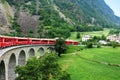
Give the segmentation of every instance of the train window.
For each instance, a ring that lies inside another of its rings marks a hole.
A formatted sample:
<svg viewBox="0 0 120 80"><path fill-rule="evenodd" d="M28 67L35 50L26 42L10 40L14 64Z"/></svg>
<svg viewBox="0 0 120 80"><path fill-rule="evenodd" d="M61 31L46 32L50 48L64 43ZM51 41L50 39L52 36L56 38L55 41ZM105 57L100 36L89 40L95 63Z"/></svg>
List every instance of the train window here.
<svg viewBox="0 0 120 80"><path fill-rule="evenodd" d="M26 39L18 39L18 43L20 40L20 42L29 41Z"/></svg>
<svg viewBox="0 0 120 80"><path fill-rule="evenodd" d="M31 40L36 42L37 41L41 41L39 40Z"/></svg>
<svg viewBox="0 0 120 80"><path fill-rule="evenodd" d="M2 42L2 38L0 36L0 42Z"/></svg>
<svg viewBox="0 0 120 80"><path fill-rule="evenodd" d="M8 42L15 41L15 38L5 38L5 42Z"/></svg>

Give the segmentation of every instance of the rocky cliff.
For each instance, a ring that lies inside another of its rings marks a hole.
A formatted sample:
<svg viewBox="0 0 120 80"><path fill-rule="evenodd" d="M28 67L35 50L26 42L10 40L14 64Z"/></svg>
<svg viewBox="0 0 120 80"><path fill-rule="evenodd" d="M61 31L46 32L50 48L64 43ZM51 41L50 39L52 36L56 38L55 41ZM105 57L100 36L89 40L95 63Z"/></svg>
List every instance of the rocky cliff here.
<svg viewBox="0 0 120 80"><path fill-rule="evenodd" d="M13 18L14 14L14 12L12 8L11 8L7 2L2 3L1 1L0 6L0 34L10 33L11 31L9 27L10 27L10 23L12 18Z"/></svg>
<svg viewBox="0 0 120 80"><path fill-rule="evenodd" d="M17 20L19 24L21 27L21 29L24 34L24 35L28 33L28 32L32 30L33 32L34 30L34 34L37 35L37 30L39 26L39 16L35 15L32 15L26 12L21 12L20 10L19 15L18 20Z"/></svg>

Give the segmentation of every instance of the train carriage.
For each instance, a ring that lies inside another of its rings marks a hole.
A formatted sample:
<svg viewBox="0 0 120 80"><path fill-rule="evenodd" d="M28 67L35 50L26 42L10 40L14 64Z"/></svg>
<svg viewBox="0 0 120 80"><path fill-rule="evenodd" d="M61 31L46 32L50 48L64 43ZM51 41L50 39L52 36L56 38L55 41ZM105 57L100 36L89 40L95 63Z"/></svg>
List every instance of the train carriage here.
<svg viewBox="0 0 120 80"><path fill-rule="evenodd" d="M78 45L78 42L76 41L70 40L66 40L65 44L66 42L66 45Z"/></svg>
<svg viewBox="0 0 120 80"><path fill-rule="evenodd" d="M55 44L55 41L57 40L53 39L41 39L41 44Z"/></svg>
<svg viewBox="0 0 120 80"><path fill-rule="evenodd" d="M15 41L16 43L16 38L14 37L2 36L0 36L0 44L2 48L5 47L12 46L16 44Z"/></svg>
<svg viewBox="0 0 120 80"><path fill-rule="evenodd" d="M56 39L49 39L48 43L49 41L49 44L55 44L56 43Z"/></svg>
<svg viewBox="0 0 120 80"><path fill-rule="evenodd" d="M21 37L17 38L16 43L18 45L25 45L30 43L30 39L28 38L19 38Z"/></svg>
<svg viewBox="0 0 120 80"><path fill-rule="evenodd" d="M77 45L80 44L76 41L75 40L74 45Z"/></svg>
<svg viewBox="0 0 120 80"><path fill-rule="evenodd" d="M40 39L38 38L29 38L31 44L40 44Z"/></svg>
<svg viewBox="0 0 120 80"><path fill-rule="evenodd" d="M53 46L56 42L56 39L47 39L41 38L43 39L39 38L30 38L18 37L14 37L4 36L0 36L0 48L2 48L16 45L25 45L38 44L53 44ZM78 42L77 41L67 40L65 41L66 45L78 45Z"/></svg>

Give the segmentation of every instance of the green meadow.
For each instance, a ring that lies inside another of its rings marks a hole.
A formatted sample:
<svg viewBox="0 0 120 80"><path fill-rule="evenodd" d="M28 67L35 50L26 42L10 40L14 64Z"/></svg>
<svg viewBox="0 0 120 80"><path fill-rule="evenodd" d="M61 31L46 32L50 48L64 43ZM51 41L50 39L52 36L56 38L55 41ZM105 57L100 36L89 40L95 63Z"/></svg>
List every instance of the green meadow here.
<svg viewBox="0 0 120 80"><path fill-rule="evenodd" d="M99 63L94 62L87 60L86 59L91 59L97 61L110 63L115 64L120 64L120 48L104 47L100 48L84 49L79 46L69 46L67 52L66 50L66 54L62 54L62 56L59 61L60 64L63 70L67 70L71 75L71 79L74 80L120 80L120 67L107 65ZM78 55L82 56L82 57L87 58L85 59L84 59L78 56ZM79 54L77 55L75 54Z"/></svg>
<svg viewBox="0 0 120 80"><path fill-rule="evenodd" d="M106 28L102 31L97 31L85 32L80 32L81 37L85 35L97 36L101 36L104 35L106 36L110 33L108 32L112 29L108 29ZM74 40L78 40L79 41L81 39L76 39L76 36L77 32L71 32L71 36L68 38Z"/></svg>

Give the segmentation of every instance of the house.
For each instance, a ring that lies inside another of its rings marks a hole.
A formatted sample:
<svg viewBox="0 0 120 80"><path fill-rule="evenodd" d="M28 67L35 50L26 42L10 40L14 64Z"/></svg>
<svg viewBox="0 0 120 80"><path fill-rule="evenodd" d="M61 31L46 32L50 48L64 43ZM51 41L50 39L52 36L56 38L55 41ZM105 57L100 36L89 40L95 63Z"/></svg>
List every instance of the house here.
<svg viewBox="0 0 120 80"><path fill-rule="evenodd" d="M120 35L118 36L114 34L115 35L111 35L106 38L111 42L114 41L119 43L120 45Z"/></svg>
<svg viewBox="0 0 120 80"><path fill-rule="evenodd" d="M105 44L109 43L104 40L100 40L99 43L103 45L107 45Z"/></svg>
<svg viewBox="0 0 120 80"><path fill-rule="evenodd" d="M118 40L115 41L120 44L120 39Z"/></svg>
<svg viewBox="0 0 120 80"><path fill-rule="evenodd" d="M106 38L110 41L110 42L115 41L118 39L117 35L111 35Z"/></svg>
<svg viewBox="0 0 120 80"><path fill-rule="evenodd" d="M84 35L82 38L82 42L85 42L89 40L90 39L91 39L93 38L89 35Z"/></svg>

